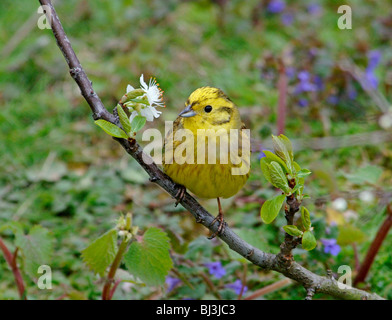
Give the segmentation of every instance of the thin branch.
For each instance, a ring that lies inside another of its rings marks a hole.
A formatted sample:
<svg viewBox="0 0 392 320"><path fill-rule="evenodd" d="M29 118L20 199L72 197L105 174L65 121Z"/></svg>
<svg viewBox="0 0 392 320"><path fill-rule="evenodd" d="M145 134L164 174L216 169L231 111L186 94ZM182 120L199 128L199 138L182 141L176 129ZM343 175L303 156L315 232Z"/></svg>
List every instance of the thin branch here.
<svg viewBox="0 0 392 320"><path fill-rule="evenodd" d="M244 299L245 300L253 300L259 297L269 293L273 292L293 283L293 281L292 280L288 278L285 278L281 280L271 284L256 291Z"/></svg>
<svg viewBox="0 0 392 320"><path fill-rule="evenodd" d="M377 233L375 238L372 243L362 264L360 267L356 277L354 281L354 285L358 284L365 281L367 275L382 244L392 226L392 203L387 206L386 212L387 210L387 216L383 223L380 227Z"/></svg>
<svg viewBox="0 0 392 320"><path fill-rule="evenodd" d="M13 273L18 290L20 298L20 299L27 300L23 278L18 267L16 262L16 258L18 250L17 251L16 249L14 254L11 253L1 238L0 239L0 248L4 255L6 261L10 267Z"/></svg>
<svg viewBox="0 0 392 320"><path fill-rule="evenodd" d="M279 96L277 114L277 135L283 134L285 130L286 117L287 111L287 91L288 81L286 73L286 69L285 67L284 60L283 58L278 60L279 66L279 77L277 87L278 85Z"/></svg>
<svg viewBox="0 0 392 320"><path fill-rule="evenodd" d="M306 269L294 261L288 268L279 263L276 255L264 252L252 246L241 238L228 227L218 236L233 250L254 264L266 270L274 270L281 273L290 278L297 281L306 287L316 287L318 292L329 294L338 298L351 299L383 299L376 294L366 292L355 288L351 288L343 290L338 287L337 281L319 276ZM40 0L40 4L50 6L51 10L51 26L58 45L63 54L70 69L70 73L78 85L84 98L86 99L93 113L94 119L103 119L116 124L119 122L116 117L106 110L101 101L92 88L92 85L80 64L63 29L63 28L50 0ZM180 187L161 171L148 155L144 153L140 145L135 141L114 138L120 143L127 153L133 157L150 176L150 180L156 183L174 198L178 192ZM212 232L217 232L218 224L210 225L215 218L205 209L189 194L186 192L180 203L186 209L193 215L197 222L202 224ZM150 160L145 162L144 159Z"/></svg>

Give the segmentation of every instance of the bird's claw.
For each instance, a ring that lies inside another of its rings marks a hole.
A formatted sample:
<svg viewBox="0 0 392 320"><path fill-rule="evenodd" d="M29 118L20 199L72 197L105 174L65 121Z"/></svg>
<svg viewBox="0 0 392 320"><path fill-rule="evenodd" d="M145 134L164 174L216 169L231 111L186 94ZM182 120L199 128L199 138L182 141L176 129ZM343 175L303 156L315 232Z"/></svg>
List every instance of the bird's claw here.
<svg viewBox="0 0 392 320"><path fill-rule="evenodd" d="M176 201L175 203L175 207L177 207L179 203L183 200L185 195L186 189L183 185L178 185L179 187L179 189L175 196Z"/></svg>
<svg viewBox="0 0 392 320"><path fill-rule="evenodd" d="M218 234L219 236L223 233L225 228L226 222L224 221L223 214L219 213L214 219L211 223L210 226L212 226L215 222L219 221L219 225L217 231L215 232L207 238L210 240L214 239Z"/></svg>

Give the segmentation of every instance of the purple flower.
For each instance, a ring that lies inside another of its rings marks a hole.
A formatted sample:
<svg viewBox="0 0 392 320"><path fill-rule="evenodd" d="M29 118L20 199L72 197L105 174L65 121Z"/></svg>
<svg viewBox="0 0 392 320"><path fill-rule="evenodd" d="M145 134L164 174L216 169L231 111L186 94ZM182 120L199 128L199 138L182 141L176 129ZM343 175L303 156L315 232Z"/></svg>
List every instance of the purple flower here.
<svg viewBox="0 0 392 320"><path fill-rule="evenodd" d="M373 50L368 53L368 65L365 72L364 76L365 80L370 87L374 89L378 87L378 81L377 77L374 72L376 67L378 66L381 60L382 56L380 51L378 50Z"/></svg>
<svg viewBox="0 0 392 320"><path fill-rule="evenodd" d="M281 21L283 25L288 26L292 24L294 20L294 15L290 13L283 13L281 16Z"/></svg>
<svg viewBox="0 0 392 320"><path fill-rule="evenodd" d="M181 280L176 278L170 277L168 276L165 281L167 288L166 292L170 292L182 282Z"/></svg>
<svg viewBox="0 0 392 320"><path fill-rule="evenodd" d="M285 9L286 3L282 0L272 0L268 3L267 10L268 12L276 14L276 13L280 13Z"/></svg>
<svg viewBox="0 0 392 320"><path fill-rule="evenodd" d="M337 104L339 101L339 97L336 95L331 95L327 98L327 102L328 102L333 105L337 105Z"/></svg>
<svg viewBox="0 0 392 320"><path fill-rule="evenodd" d="M273 152L272 150L268 149L267 149L260 147L259 152L258 160L262 159L262 158L266 157L266 153L265 155L264 151L268 151Z"/></svg>
<svg viewBox="0 0 392 320"><path fill-rule="evenodd" d="M298 100L298 105L301 107L307 107L309 104L308 100L304 98L302 98Z"/></svg>
<svg viewBox="0 0 392 320"><path fill-rule="evenodd" d="M382 56L381 52L378 50L373 50L368 53L368 69L372 69L376 68L379 64L381 60Z"/></svg>
<svg viewBox="0 0 392 320"><path fill-rule="evenodd" d="M225 287L230 289L234 290L234 292L238 295L240 294L243 286L242 282L238 279L233 283L225 285ZM244 286L243 291L244 294L248 289L247 286Z"/></svg>
<svg viewBox="0 0 392 320"><path fill-rule="evenodd" d="M323 238L325 239L321 239L321 241L324 247L324 253L329 253L334 256L337 256L341 250L341 247L337 244L337 240L335 239L327 239Z"/></svg>
<svg viewBox="0 0 392 320"><path fill-rule="evenodd" d="M312 3L307 6L307 10L309 14L313 15L317 15L321 13L321 7L320 5L316 3Z"/></svg>
<svg viewBox="0 0 392 320"><path fill-rule="evenodd" d="M294 78L296 71L294 67L287 67L286 70L286 74L289 79L290 79Z"/></svg>
<svg viewBox="0 0 392 320"><path fill-rule="evenodd" d="M226 273L226 271L223 267L220 261L218 261L216 262L206 263L205 266L208 267L209 271L210 274L214 276L218 279L222 278Z"/></svg>
<svg viewBox="0 0 392 320"><path fill-rule="evenodd" d="M266 157L265 152L264 154L263 150L261 150L258 156L258 160L262 159L262 158Z"/></svg>
<svg viewBox="0 0 392 320"><path fill-rule="evenodd" d="M316 91L317 89L316 85L310 82L310 76L309 72L305 71L300 71L297 76L299 80L299 82L296 87L294 93L297 94L301 93L302 92L307 92Z"/></svg>
<svg viewBox="0 0 392 320"><path fill-rule="evenodd" d="M310 80L310 75L308 71L300 71L298 74L298 79L303 82L306 82Z"/></svg>
<svg viewBox="0 0 392 320"><path fill-rule="evenodd" d="M378 80L376 75L374 74L374 70L372 69L366 69L365 75L364 75L366 83L372 88L374 89L377 88L378 84Z"/></svg>
<svg viewBox="0 0 392 320"><path fill-rule="evenodd" d="M314 79L314 83L318 91L320 91L324 90L324 83L322 77L318 75L315 75Z"/></svg>

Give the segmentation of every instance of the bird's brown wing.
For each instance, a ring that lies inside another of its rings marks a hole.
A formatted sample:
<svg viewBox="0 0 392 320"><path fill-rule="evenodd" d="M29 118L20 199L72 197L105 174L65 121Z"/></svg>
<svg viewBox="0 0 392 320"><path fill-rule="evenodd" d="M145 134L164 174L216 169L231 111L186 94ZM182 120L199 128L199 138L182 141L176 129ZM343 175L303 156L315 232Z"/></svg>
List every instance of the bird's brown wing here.
<svg viewBox="0 0 392 320"><path fill-rule="evenodd" d="M177 117L175 121L173 123L173 129L169 130L166 135L165 138L163 149L163 154L162 161L164 165L165 163L165 154L166 150L168 153L173 154L174 150L176 147L180 142L178 141L174 141L174 135L177 130L185 128L183 126L183 118L181 117Z"/></svg>

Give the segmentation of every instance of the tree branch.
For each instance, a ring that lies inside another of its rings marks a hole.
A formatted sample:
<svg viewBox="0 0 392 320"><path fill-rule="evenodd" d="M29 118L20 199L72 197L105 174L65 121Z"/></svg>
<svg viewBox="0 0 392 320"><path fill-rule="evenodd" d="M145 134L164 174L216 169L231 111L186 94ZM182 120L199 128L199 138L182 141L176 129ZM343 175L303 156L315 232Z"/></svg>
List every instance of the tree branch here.
<svg viewBox="0 0 392 320"><path fill-rule="evenodd" d="M372 243L362 264L359 269L358 273L354 281L354 285L364 282L374 260L383 242L392 226L392 203L388 204L386 209L387 215L383 223L380 227Z"/></svg>
<svg viewBox="0 0 392 320"><path fill-rule="evenodd" d="M18 290L20 298L21 299L27 300L24 283L23 278L18 267L16 262L16 258L18 250L15 250L15 253L13 254L9 251L7 247L1 238L0 239L0 249L3 253L6 261L10 267L13 273Z"/></svg>
<svg viewBox="0 0 392 320"><path fill-rule="evenodd" d="M233 250L254 264L266 270L274 270L281 273L290 278L299 282L307 288L315 288L315 291L328 294L338 298L351 299L383 299L376 294L369 293L355 288L351 288L343 290L339 289L337 280L319 276L306 269L295 262L288 267L282 265L276 255L264 252L250 245L242 239L228 227L218 236ZM51 9L50 13L52 30L58 45L63 54L68 65L72 76L78 85L84 98L85 98L92 110L94 119L103 119L119 125L118 119L106 110L98 96L94 91L90 82L74 52L50 0L39 0L42 5L48 5ZM136 141L131 141L114 138L120 143L127 153L133 157L150 176L150 180L156 183L174 198L179 190L178 185L171 180L167 175L162 172ZM186 193L180 203L194 216L197 222L202 224L212 232L217 232L218 224L210 225L214 218L206 209L204 209L190 194ZM148 159L151 164L147 164L143 159Z"/></svg>

